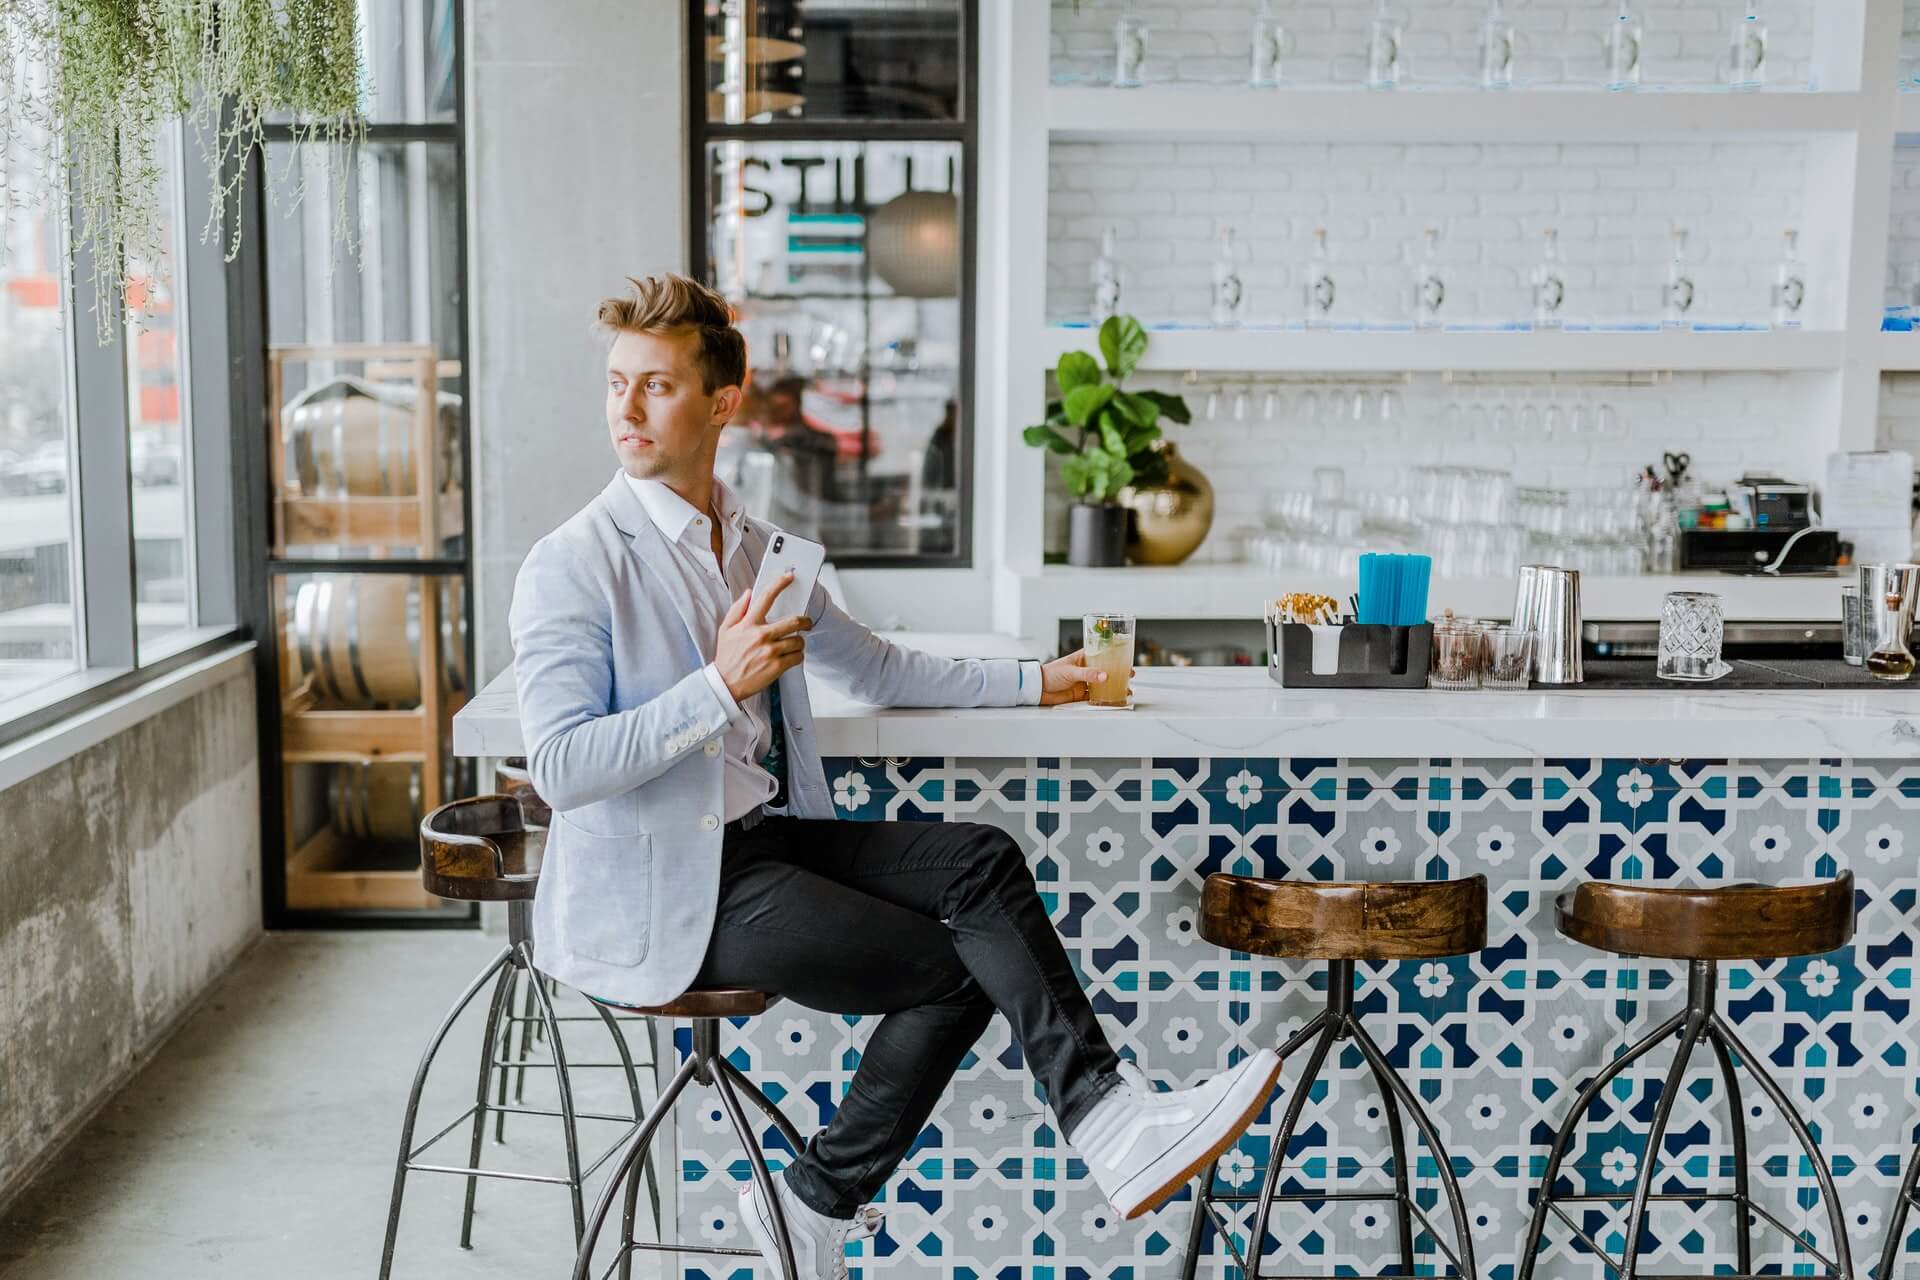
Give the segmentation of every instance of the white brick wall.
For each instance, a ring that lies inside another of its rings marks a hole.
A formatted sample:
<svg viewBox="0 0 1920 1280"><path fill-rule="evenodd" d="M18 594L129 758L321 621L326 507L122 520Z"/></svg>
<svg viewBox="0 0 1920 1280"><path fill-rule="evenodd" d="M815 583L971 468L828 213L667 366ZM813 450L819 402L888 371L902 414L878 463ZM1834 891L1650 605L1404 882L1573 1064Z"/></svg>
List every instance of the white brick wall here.
<svg viewBox="0 0 1920 1280"><path fill-rule="evenodd" d="M1350 494L1368 488L1405 491L1408 468L1442 463L1510 470L1520 485L1574 488L1629 484L1645 465L1659 467L1664 451L1686 451L1693 456L1692 474L1709 483L1733 481L1746 471L1773 471L1818 484L1799 442L1821 408L1829 374L1690 374L1655 387L1565 385L1558 389L1562 428L1550 436L1538 423L1525 432L1517 424L1524 405L1532 404L1542 417L1555 388L1522 384L1464 387L1424 374L1400 389L1401 405L1390 423L1378 419L1378 387L1368 387L1368 413L1356 424L1348 414L1354 385L1314 386L1323 411L1311 421L1301 417L1305 386L1285 385L1274 421L1263 417L1264 386L1254 385L1244 421L1232 419L1233 392L1247 383L1206 375L1192 388L1175 375L1137 376L1128 386L1176 391L1186 396L1196 420L1187 426L1168 425L1168 434L1216 487L1214 529L1196 557L1200 561L1233 559L1232 530L1259 524L1269 491L1311 487L1314 467L1343 466ZM1049 489L1048 549L1064 550L1064 494L1055 475ZM1920 377L1914 377L1908 408L1912 439L1920 445ZM1613 405L1619 421L1607 436L1594 429L1595 412L1602 402ZM1574 402L1586 405L1588 429L1575 435L1566 425ZM1502 433L1491 429L1496 407L1505 401L1516 425ZM1218 417L1206 419L1207 391L1222 387ZM1456 403L1463 411L1456 420L1448 411Z"/></svg>
<svg viewBox="0 0 1920 1280"><path fill-rule="evenodd" d="M1879 406L1879 442L1882 447L1904 449L1920 458L1920 374L1882 376Z"/></svg>
<svg viewBox="0 0 1920 1280"><path fill-rule="evenodd" d="M1888 303L1900 303L1910 301L1904 286L1908 271L1920 266L1920 147L1902 146L1894 150L1891 181L1887 275Z"/></svg>
<svg viewBox="0 0 1920 1280"><path fill-rule="evenodd" d="M1136 13L1150 24L1147 80L1243 80L1248 70L1248 36L1255 0L1141 0L1083 0L1077 10L1071 0L1052 0L1051 72L1060 80L1107 79L1112 74L1114 19L1121 13ZM1604 33L1616 9L1601 0L1507 0L1505 8L1516 33L1516 81L1597 82L1604 76ZM1734 19L1744 10L1737 0L1634 0L1645 30L1643 73L1647 84L1715 82ZM1289 32L1294 45L1283 70L1287 79L1301 83L1363 81L1371 0L1272 0L1271 11ZM1472 81L1477 75L1477 35L1486 7L1484 0L1394 0L1393 9L1403 22L1403 78L1421 82ZM1805 83L1809 77L1815 0L1764 0L1762 12L1769 29L1769 81L1775 84Z"/></svg>
<svg viewBox="0 0 1920 1280"><path fill-rule="evenodd" d="M1048 308L1050 317L1084 316L1091 301L1090 267L1104 226L1116 227L1125 308L1147 319L1205 319L1218 230L1233 225L1239 237L1248 311L1254 319L1297 320L1305 313L1301 293L1315 226L1327 227L1339 293L1336 319L1403 319L1422 230L1437 225L1450 278L1447 311L1455 319L1524 317L1529 314L1528 276L1539 256L1543 228L1558 228L1569 293L1566 312L1580 318L1658 315L1674 225L1688 228L1700 317L1763 318L1784 229L1801 224L1805 147L1802 143L1298 144L1157 142L1054 144L1050 154Z"/></svg>

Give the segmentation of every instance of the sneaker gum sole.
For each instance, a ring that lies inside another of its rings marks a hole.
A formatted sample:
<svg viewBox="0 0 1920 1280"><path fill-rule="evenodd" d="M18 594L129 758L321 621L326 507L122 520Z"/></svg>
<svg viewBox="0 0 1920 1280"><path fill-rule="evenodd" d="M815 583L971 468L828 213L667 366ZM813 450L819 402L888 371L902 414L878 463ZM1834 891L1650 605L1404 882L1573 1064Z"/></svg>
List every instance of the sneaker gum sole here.
<svg viewBox="0 0 1920 1280"><path fill-rule="evenodd" d="M1179 1191L1186 1183L1234 1144L1240 1138L1269 1101L1284 1064L1277 1060L1263 1087L1255 1093L1252 1103L1218 1142L1175 1177L1131 1208L1123 1211L1123 1220L1134 1220L1158 1208Z"/></svg>

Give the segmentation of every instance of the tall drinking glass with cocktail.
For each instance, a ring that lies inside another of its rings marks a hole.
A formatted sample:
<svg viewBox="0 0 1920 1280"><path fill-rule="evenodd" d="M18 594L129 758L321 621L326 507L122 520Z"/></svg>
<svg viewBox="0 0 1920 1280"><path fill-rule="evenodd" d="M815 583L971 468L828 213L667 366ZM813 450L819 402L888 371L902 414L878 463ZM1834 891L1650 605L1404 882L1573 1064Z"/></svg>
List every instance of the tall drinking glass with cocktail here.
<svg viewBox="0 0 1920 1280"><path fill-rule="evenodd" d="M1093 681L1088 684L1088 704L1099 707L1130 708L1133 704L1130 681L1134 655L1134 617L1122 614L1095 613L1083 617L1083 650L1085 667L1105 673L1105 681Z"/></svg>

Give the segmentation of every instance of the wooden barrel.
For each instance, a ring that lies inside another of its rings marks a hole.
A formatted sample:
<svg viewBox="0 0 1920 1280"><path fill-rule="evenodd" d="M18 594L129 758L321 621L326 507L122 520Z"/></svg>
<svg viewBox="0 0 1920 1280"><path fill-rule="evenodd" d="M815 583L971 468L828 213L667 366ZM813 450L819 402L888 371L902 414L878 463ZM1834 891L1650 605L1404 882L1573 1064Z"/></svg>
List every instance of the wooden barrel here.
<svg viewBox="0 0 1920 1280"><path fill-rule="evenodd" d="M286 659L294 686L310 678L316 708L359 709L417 705L420 699L419 674L422 581L439 592L438 644L444 689L464 692L466 629L463 581L457 576L418 577L400 574L320 574L298 584L287 604Z"/></svg>
<svg viewBox="0 0 1920 1280"><path fill-rule="evenodd" d="M303 497L326 498L357 496L411 496L416 492L415 423L417 392L410 387L370 395L357 381L324 385L293 400L283 412L293 476ZM458 395L441 392L434 434L436 484L443 487L458 484Z"/></svg>
<svg viewBox="0 0 1920 1280"><path fill-rule="evenodd" d="M424 813L420 768L418 764L386 762L382 763L345 763L333 765L328 779L329 821L337 833L350 839L410 843L418 838L418 828Z"/></svg>

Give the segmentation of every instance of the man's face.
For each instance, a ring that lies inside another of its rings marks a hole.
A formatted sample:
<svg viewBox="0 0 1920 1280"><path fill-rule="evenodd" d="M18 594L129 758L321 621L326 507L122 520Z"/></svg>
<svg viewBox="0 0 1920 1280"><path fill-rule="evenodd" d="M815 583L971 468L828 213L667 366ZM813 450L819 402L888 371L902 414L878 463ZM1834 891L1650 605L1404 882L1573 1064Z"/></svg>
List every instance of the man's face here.
<svg viewBox="0 0 1920 1280"><path fill-rule="evenodd" d="M704 468L710 471L720 432L737 408L742 391L737 387L717 387L711 395L705 390L698 361L699 337L693 329L661 334L620 331L610 347L607 362L606 420L614 448L624 470L632 476L670 481L689 478Z"/></svg>

